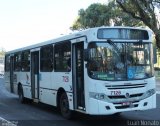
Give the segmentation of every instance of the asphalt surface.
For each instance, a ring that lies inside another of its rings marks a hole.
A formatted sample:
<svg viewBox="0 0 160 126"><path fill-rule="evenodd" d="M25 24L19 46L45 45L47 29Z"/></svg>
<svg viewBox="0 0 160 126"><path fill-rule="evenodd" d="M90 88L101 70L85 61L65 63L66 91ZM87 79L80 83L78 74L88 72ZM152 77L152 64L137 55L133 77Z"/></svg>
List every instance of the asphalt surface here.
<svg viewBox="0 0 160 126"><path fill-rule="evenodd" d="M91 126L136 126L140 125L151 126L151 125L156 126L160 126L160 96L158 93L157 96L157 108L155 109L145 111L125 112L123 113L119 116L115 115L109 116L89 116L75 113L75 118L72 120L67 120L62 117L57 109L51 106L46 105L42 104L30 103L22 104L18 101L18 97L6 91L6 90L4 86L4 80L0 78L0 117L4 118L4 119L9 121L12 123L9 123L0 119L1 120L0 125L1 126L15 126L12 124L14 124L18 126Z"/></svg>
<svg viewBox="0 0 160 126"><path fill-rule="evenodd" d="M160 78L157 78L156 81L156 89L159 93L160 91Z"/></svg>

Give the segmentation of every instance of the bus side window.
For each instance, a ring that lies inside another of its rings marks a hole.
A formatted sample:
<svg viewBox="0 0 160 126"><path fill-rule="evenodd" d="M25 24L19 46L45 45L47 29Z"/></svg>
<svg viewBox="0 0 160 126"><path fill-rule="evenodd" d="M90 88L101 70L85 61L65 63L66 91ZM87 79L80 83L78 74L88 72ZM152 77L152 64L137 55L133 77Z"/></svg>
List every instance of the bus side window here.
<svg viewBox="0 0 160 126"><path fill-rule="evenodd" d="M30 71L30 51L28 49L27 51L23 51L22 54L22 66L21 64L22 68L22 71L26 71L24 72Z"/></svg>
<svg viewBox="0 0 160 126"><path fill-rule="evenodd" d="M5 71L8 72L10 71L10 55L6 55L5 58Z"/></svg>
<svg viewBox="0 0 160 126"><path fill-rule="evenodd" d="M40 68L41 72L49 72L53 71L53 45L52 44L50 45L45 46L40 49Z"/></svg>
<svg viewBox="0 0 160 126"><path fill-rule="evenodd" d="M70 71L71 69L71 59L70 57L67 61L67 71Z"/></svg>
<svg viewBox="0 0 160 126"><path fill-rule="evenodd" d="M15 54L14 57L14 71L21 71L21 52L19 52Z"/></svg>
<svg viewBox="0 0 160 126"><path fill-rule="evenodd" d="M66 41L66 42L59 43L55 45L54 61L55 65L54 63L54 68L56 72L69 72L71 69L71 60L70 62L71 58L71 43L70 41Z"/></svg>

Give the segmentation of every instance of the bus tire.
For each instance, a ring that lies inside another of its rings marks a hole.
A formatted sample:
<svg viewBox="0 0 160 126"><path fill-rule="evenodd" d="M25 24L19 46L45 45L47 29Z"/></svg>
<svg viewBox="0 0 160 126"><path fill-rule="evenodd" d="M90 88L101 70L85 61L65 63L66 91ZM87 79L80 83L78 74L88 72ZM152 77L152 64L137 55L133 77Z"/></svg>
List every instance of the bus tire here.
<svg viewBox="0 0 160 126"><path fill-rule="evenodd" d="M118 112L118 113L113 114L113 116L118 117L120 117L122 112Z"/></svg>
<svg viewBox="0 0 160 126"><path fill-rule="evenodd" d="M60 111L63 117L67 119L71 119L72 117L72 112L69 108L69 103L67 95L65 92L63 92L60 97L60 101L59 99L60 103L59 102L60 107Z"/></svg>
<svg viewBox="0 0 160 126"><path fill-rule="evenodd" d="M21 84L18 89L18 92L19 100L21 103L25 103L25 100L22 87Z"/></svg>

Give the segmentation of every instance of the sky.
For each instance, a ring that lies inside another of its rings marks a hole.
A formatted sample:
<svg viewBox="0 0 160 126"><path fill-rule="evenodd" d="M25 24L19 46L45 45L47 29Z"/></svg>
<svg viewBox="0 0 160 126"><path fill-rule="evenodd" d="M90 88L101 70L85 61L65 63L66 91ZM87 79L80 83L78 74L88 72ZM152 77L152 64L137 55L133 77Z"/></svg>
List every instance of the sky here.
<svg viewBox="0 0 160 126"><path fill-rule="evenodd" d="M86 9L90 4L95 3L100 3L104 4L109 0L0 0L0 48L4 48L7 51L23 47L41 42L55 38L61 35L62 34L66 34L72 31L68 30L72 25L78 15L78 10L83 9L81 8Z"/></svg>

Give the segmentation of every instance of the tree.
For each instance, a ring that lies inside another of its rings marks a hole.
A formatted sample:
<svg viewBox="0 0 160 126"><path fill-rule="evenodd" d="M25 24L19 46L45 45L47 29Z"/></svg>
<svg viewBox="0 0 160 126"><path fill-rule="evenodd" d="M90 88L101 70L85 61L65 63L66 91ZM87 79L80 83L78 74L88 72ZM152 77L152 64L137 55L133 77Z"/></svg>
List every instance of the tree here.
<svg viewBox="0 0 160 126"><path fill-rule="evenodd" d="M141 21L137 19L131 18L133 17L123 12L121 8L117 6L117 4L113 1L111 2L109 2L108 5L98 3L92 4L85 10L84 9L80 9L78 15L79 15L78 17L73 24L71 28L72 30L83 29L95 27L107 25L108 26L112 25L112 21L114 24L115 25L119 25L136 26L143 25L142 21Z"/></svg>
<svg viewBox="0 0 160 126"><path fill-rule="evenodd" d="M156 44L159 49L160 47L160 19L157 18L160 18L157 14L156 16L155 10L160 8L160 0L116 0L116 1L118 4L123 10L125 12L133 17L133 18L143 21L144 24L150 28L154 32L156 40Z"/></svg>
<svg viewBox="0 0 160 126"><path fill-rule="evenodd" d="M5 50L2 46L0 49L0 57L4 57L6 51Z"/></svg>
<svg viewBox="0 0 160 126"><path fill-rule="evenodd" d="M98 3L96 4L91 4L86 10L82 9L80 9L78 14L79 16L72 26L71 30L84 29L98 26L107 25L109 24L109 20L107 16L105 15L109 14L106 12L109 12L108 7L107 9L106 5L103 5Z"/></svg>

